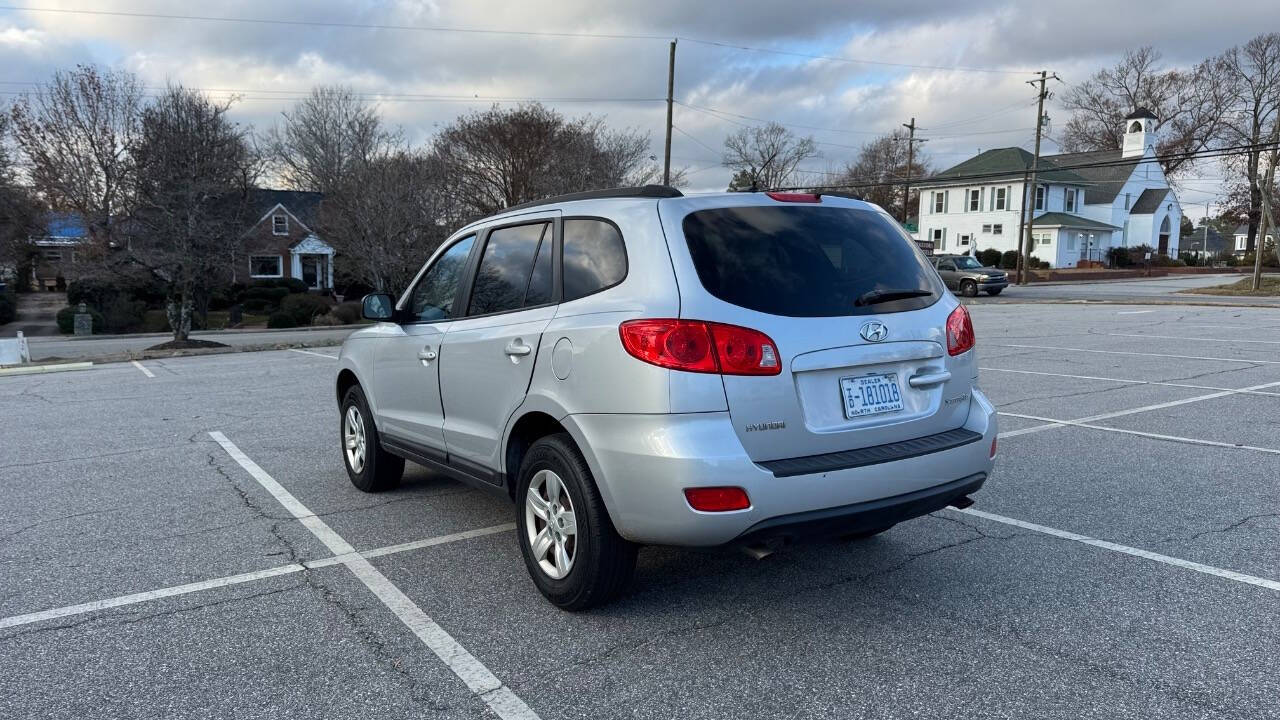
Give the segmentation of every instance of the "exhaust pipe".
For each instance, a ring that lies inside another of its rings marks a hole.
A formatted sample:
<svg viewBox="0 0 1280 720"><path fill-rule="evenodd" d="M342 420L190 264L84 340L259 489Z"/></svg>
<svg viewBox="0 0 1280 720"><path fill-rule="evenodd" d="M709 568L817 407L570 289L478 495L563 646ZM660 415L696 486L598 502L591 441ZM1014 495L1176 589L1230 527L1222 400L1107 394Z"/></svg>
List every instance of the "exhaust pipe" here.
<svg viewBox="0 0 1280 720"><path fill-rule="evenodd" d="M755 544L753 545L745 545L741 546L742 553L755 560L761 560L775 552L773 548L764 544Z"/></svg>
<svg viewBox="0 0 1280 720"><path fill-rule="evenodd" d="M970 496L962 496L952 500L948 506L961 510L965 509L975 504L975 502Z"/></svg>

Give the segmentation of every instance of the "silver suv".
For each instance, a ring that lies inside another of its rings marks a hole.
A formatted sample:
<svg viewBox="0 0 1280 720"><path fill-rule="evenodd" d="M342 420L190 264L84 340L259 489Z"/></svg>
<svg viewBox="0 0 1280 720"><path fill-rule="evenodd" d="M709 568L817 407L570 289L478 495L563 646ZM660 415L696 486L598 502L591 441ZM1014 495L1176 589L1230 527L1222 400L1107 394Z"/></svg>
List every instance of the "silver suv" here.
<svg viewBox="0 0 1280 720"><path fill-rule="evenodd" d="M513 208L460 229L433 254L398 301L385 293L366 296L363 313L377 323L352 334L342 348L336 382L343 458L352 483L365 492L395 487L407 460L514 500L520 547L536 587L555 605L575 610L609 600L628 582L639 545L745 546L759 553L808 535L866 537L948 505L967 506L992 471L997 431L994 407L978 389L972 321L901 227L877 206L846 198L790 193L733 193L685 197L669 187L651 186L572 195Z"/></svg>

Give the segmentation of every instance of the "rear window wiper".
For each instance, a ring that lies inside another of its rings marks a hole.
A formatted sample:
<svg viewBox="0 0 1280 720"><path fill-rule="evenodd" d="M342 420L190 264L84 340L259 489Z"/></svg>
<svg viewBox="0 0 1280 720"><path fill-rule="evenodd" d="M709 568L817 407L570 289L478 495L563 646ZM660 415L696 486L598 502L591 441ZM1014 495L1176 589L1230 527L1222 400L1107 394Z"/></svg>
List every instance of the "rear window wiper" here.
<svg viewBox="0 0 1280 720"><path fill-rule="evenodd" d="M854 304L856 306L864 306L897 300L933 295L932 291L917 289L895 289L891 290L871 290L858 297Z"/></svg>

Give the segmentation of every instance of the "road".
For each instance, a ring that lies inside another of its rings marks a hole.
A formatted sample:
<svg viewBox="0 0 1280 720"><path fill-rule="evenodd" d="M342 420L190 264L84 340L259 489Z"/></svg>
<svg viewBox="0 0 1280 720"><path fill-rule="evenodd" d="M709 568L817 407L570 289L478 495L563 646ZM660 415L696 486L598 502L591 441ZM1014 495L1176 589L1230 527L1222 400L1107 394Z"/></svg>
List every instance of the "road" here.
<svg viewBox="0 0 1280 720"><path fill-rule="evenodd" d="M738 554L646 547L627 596L596 611L570 615L546 604L528 579L512 528L513 506L411 465L400 488L377 496L355 491L340 464L331 349L232 354L108 364L80 372L0 378L0 485L0 718L493 718L796 718L1280 718L1276 650L1280 643L1280 428L1280 313L1252 308L1044 305L975 305L981 385L1002 412L997 470L969 512L946 510L901 525L871 540L798 545L757 561Z"/></svg>
<svg viewBox="0 0 1280 720"><path fill-rule="evenodd" d="M146 334L86 337L82 338L63 336L30 338L29 344L33 361L56 359L88 359L125 353L139 353L147 348L173 339L170 334ZM198 331L191 333L192 338L210 340L237 347L262 346L278 344L339 345L355 328L350 325L330 328L274 330Z"/></svg>
<svg viewBox="0 0 1280 720"><path fill-rule="evenodd" d="M1248 276L1234 273L1219 275L1175 275L1158 278L1081 283L1050 283L1008 287L998 298L980 297L979 302L1059 301L1156 302L1191 304L1208 304L1249 305L1280 308L1280 297L1268 297L1258 298L1204 295L1181 292L1192 289L1232 283Z"/></svg>

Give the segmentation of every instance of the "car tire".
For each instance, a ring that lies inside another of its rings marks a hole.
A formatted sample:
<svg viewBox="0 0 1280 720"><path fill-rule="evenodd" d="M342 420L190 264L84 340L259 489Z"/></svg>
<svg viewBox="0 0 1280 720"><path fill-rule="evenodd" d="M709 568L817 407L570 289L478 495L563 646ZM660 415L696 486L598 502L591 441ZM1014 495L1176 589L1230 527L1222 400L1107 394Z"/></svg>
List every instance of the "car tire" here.
<svg viewBox="0 0 1280 720"><path fill-rule="evenodd" d="M896 523L868 529L843 535L842 539L850 541L855 541L864 540L886 532L894 527Z"/></svg>
<svg viewBox="0 0 1280 720"><path fill-rule="evenodd" d="M965 297L975 297L978 293L977 283L972 280L963 280L960 284L960 292Z"/></svg>
<svg viewBox="0 0 1280 720"><path fill-rule="evenodd" d="M1003 288L993 288L987 290L988 295L993 296L997 296L1002 292Z"/></svg>
<svg viewBox="0 0 1280 720"><path fill-rule="evenodd" d="M348 389L341 404L339 421L340 445L344 466L353 485L361 491L371 493L392 489L398 485L403 475L405 460L386 451L380 445L377 431L362 388L357 384Z"/></svg>
<svg viewBox="0 0 1280 720"><path fill-rule="evenodd" d="M617 596L631 578L635 567L638 546L620 537L613 525L584 458L568 434L559 433L539 439L531 445L521 464L517 488L517 531L521 550L529 573L539 591L553 604L565 610L581 610L607 602Z"/></svg>

